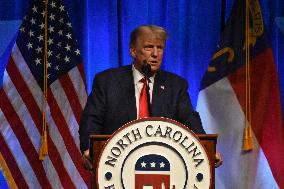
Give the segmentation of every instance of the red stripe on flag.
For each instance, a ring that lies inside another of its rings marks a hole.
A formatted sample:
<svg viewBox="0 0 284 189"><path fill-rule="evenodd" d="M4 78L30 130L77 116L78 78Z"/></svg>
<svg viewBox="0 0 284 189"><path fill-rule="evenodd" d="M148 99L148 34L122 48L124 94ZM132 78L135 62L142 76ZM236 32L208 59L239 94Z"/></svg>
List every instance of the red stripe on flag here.
<svg viewBox="0 0 284 189"><path fill-rule="evenodd" d="M282 178L284 171L284 126L282 120L282 113L279 86L279 81L274 62L273 54L271 49L267 49L255 57L251 62L250 71L251 69L251 99L252 127L258 141L263 150L271 168L273 174L280 188L284 188L284 179ZM233 88L244 111L245 111L245 65L235 73L229 76L230 81Z"/></svg>
<svg viewBox="0 0 284 189"><path fill-rule="evenodd" d="M47 178L42 164L41 161L39 161L37 153L21 121L13 107L9 99L6 94L7 93L2 93L1 98L0 107L4 107L6 108L1 108L7 120L18 139L22 149L25 154L39 182L42 186L46 186L46 188L51 188L51 186Z"/></svg>
<svg viewBox="0 0 284 189"><path fill-rule="evenodd" d="M84 69L84 65L85 64L81 63L77 65L79 71L82 79L84 83L84 86L86 86L86 81Z"/></svg>
<svg viewBox="0 0 284 189"><path fill-rule="evenodd" d="M70 155L73 162L86 184L90 183L90 173L83 169L81 163L81 154L75 143L73 138L70 133L69 130L68 126L60 109L52 93L50 87L48 90L48 102L52 116L59 131L60 132L64 142L67 150Z"/></svg>
<svg viewBox="0 0 284 189"><path fill-rule="evenodd" d="M12 57L10 56L7 67L6 66L7 71L9 74L10 78L18 92L26 106L40 134L41 129L40 126L42 123L42 114L37 104L34 99L32 94L29 89L28 89L23 77L22 76L15 64Z"/></svg>
<svg viewBox="0 0 284 189"><path fill-rule="evenodd" d="M38 131L41 131L42 123L42 114L40 109L35 101L35 99L30 97L34 96L31 93L28 89L24 81L24 80L19 72L12 59L9 61L9 65L7 65L7 70L9 70L10 75L12 75L11 79L13 82L28 109L31 116L36 126ZM48 136L49 156L51 161L53 164L56 170L62 185L65 188L75 188L74 184L73 184L72 180L68 174L59 155L59 153L51 139L49 135Z"/></svg>
<svg viewBox="0 0 284 189"><path fill-rule="evenodd" d="M48 143L48 155L50 158L60 179L61 185L62 183L63 188L74 189L76 188L72 180L66 170L64 166L61 158L59 154L60 153L57 148L56 148L49 135L48 134L48 139L47 137Z"/></svg>
<svg viewBox="0 0 284 189"><path fill-rule="evenodd" d="M3 137L1 133L0 136L0 144L1 148L0 149L1 153L5 160L11 172L12 176L16 183L18 188L28 188L28 186L15 160L13 155L12 154ZM3 92L1 89L0 94L0 99L2 99L1 97L1 93ZM2 124L1 126L3 126Z"/></svg>
<svg viewBox="0 0 284 189"><path fill-rule="evenodd" d="M80 103L78 98L78 94L77 94L72 82L70 79L68 74L66 74L59 79L62 86L68 99L70 106L72 109L74 115L77 121L78 124L80 120L81 113L83 110L83 109Z"/></svg>

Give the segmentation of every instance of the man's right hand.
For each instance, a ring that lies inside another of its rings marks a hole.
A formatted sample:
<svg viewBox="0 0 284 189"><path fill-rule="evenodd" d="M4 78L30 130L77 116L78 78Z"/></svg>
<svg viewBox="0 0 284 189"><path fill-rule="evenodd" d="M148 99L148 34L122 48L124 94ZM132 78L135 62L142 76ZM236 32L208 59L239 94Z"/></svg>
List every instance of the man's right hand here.
<svg viewBox="0 0 284 189"><path fill-rule="evenodd" d="M90 157L89 150L90 149L86 150L83 152L82 158L81 162L82 160L82 165L84 169L91 171L93 170L92 162Z"/></svg>

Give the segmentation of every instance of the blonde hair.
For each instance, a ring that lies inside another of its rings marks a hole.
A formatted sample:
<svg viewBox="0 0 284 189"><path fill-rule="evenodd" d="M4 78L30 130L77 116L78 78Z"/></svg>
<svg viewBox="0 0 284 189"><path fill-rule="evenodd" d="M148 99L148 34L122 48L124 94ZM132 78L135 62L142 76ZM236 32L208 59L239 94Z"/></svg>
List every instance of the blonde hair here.
<svg viewBox="0 0 284 189"><path fill-rule="evenodd" d="M136 45L137 41L137 40L144 32L149 31L151 32L159 38L163 40L164 42L168 38L168 34L166 30L163 28L159 26L153 25L143 25L136 28L131 32L130 37L129 46L130 48Z"/></svg>

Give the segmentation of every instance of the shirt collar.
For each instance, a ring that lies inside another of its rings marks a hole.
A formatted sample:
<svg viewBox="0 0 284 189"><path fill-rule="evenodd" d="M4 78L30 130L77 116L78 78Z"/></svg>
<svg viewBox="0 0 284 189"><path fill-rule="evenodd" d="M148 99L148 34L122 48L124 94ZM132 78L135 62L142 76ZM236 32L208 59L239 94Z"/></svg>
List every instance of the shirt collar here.
<svg viewBox="0 0 284 189"><path fill-rule="evenodd" d="M134 78L134 82L135 84L139 82L143 77L144 79L144 75L137 70L134 65L133 63L132 65L132 69ZM155 73L153 76L149 77L150 83L153 83L154 81Z"/></svg>

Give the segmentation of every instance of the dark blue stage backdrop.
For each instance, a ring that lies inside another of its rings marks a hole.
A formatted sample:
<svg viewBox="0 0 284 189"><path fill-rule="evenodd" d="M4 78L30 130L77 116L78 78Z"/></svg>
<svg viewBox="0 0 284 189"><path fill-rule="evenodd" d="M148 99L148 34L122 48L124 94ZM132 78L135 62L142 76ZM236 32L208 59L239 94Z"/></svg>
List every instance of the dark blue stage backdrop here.
<svg viewBox="0 0 284 189"><path fill-rule="evenodd" d="M66 9L69 13L75 35L78 42L85 66L87 89L90 93L93 78L95 74L108 68L131 64L131 59L128 48L129 35L132 30L139 25L146 24L153 24L165 27L169 33L162 69L173 72L187 79L189 83L189 92L194 107L196 107L201 80L206 70L220 38L224 20L228 18L233 4L233 0L216 0L212 1L204 0L132 0L65 0L65 5ZM274 55L280 83L281 92L282 100L284 98L284 0L272 0L274 1L261 0L263 15L268 36L269 36ZM8 0L1 0L0 14L0 87L3 81L3 73L10 53L16 38L18 29L24 14L28 6L28 1ZM7 188L4 177L0 175L0 188ZM284 106L282 101L282 110Z"/></svg>

